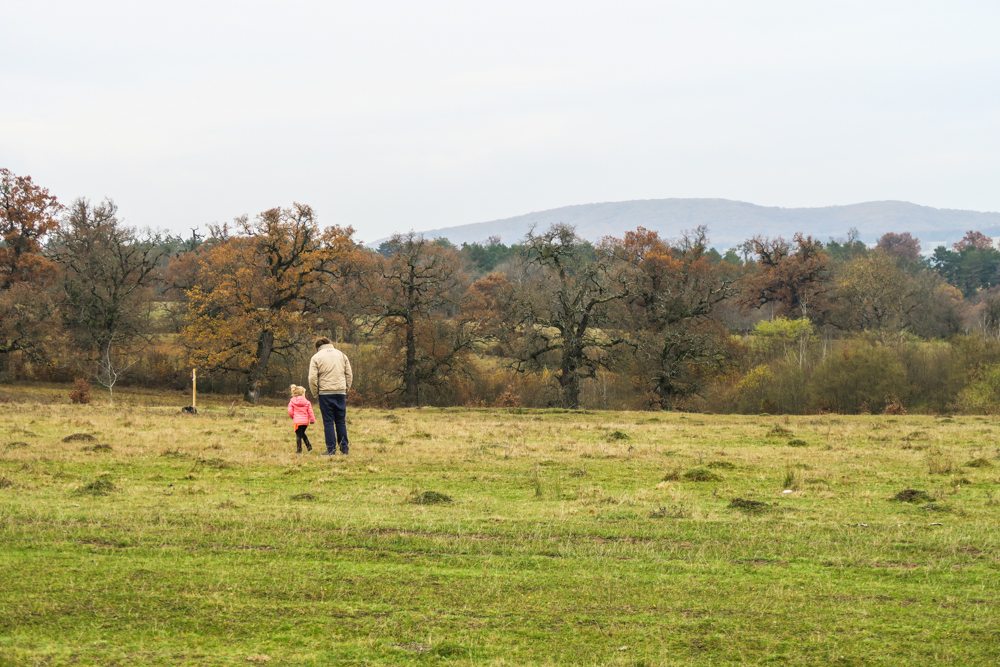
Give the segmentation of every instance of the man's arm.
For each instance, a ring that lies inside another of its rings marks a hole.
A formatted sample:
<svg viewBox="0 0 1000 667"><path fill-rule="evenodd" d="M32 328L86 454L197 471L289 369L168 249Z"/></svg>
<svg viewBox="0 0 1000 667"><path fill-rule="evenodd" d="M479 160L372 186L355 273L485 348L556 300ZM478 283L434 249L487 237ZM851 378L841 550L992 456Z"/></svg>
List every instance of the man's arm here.
<svg viewBox="0 0 1000 667"><path fill-rule="evenodd" d="M344 391L349 391L352 385L353 380L353 376L352 369L350 362L346 355L344 355L344 370L346 382L346 390Z"/></svg>
<svg viewBox="0 0 1000 667"><path fill-rule="evenodd" d="M318 367L314 356L310 361L308 381L312 397L319 397L318 388Z"/></svg>

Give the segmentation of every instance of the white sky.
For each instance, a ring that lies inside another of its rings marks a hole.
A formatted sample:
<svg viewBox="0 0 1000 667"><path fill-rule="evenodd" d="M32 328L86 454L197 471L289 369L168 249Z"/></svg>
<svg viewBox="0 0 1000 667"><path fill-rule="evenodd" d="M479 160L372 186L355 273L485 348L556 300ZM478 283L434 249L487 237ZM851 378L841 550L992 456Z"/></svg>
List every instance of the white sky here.
<svg viewBox="0 0 1000 667"><path fill-rule="evenodd" d="M128 223L186 233L189 228L299 201L315 207L323 224L353 224L364 241L403 231L478 222L571 204L666 197L720 197L778 206L818 206L894 198L942 208L1000 211L1000 2L901 2L631 1L429 2L378 1L341 2L0 0L0 165L32 178L66 203L79 196L114 198Z"/></svg>

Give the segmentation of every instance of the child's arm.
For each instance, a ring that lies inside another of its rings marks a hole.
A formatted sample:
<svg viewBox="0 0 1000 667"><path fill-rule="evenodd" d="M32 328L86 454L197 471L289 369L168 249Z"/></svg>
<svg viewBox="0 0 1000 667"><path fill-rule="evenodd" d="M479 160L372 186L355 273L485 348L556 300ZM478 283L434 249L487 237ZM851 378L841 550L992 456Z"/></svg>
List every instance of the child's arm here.
<svg viewBox="0 0 1000 667"><path fill-rule="evenodd" d="M287 408L288 416L291 418L295 417L294 416L294 409L291 401L290 401Z"/></svg>
<svg viewBox="0 0 1000 667"><path fill-rule="evenodd" d="M311 403L308 404L308 415L310 423L311 424L316 422L315 417Z"/></svg>

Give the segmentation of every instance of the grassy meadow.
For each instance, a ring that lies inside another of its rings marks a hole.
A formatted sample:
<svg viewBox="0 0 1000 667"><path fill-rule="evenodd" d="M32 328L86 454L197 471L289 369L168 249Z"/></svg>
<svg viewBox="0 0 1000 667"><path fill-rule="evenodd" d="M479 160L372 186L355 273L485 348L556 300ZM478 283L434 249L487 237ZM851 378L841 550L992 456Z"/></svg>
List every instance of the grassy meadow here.
<svg viewBox="0 0 1000 667"><path fill-rule="evenodd" d="M229 409L231 399L202 397L198 416L179 415L185 395L120 392L112 409L97 391L91 405L69 405L66 386L3 387L0 424L0 667L40 665L989 665L1000 663L999 421L983 417L871 416L746 417L667 413L481 409L349 410L351 456L322 457L322 430L311 426L314 452L297 456L284 403Z"/></svg>

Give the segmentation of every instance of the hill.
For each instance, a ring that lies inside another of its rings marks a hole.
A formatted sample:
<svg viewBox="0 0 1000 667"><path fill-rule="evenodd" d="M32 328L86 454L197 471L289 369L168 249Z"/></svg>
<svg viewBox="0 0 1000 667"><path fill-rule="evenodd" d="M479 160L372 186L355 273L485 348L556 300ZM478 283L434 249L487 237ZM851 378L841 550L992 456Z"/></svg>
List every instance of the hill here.
<svg viewBox="0 0 1000 667"><path fill-rule="evenodd" d="M813 208L792 208L770 207L723 199L687 199L673 198L573 205L503 219L424 231L425 236L436 238L444 237L457 244L483 241L493 235L500 236L503 242L509 244L519 241L534 224L541 229L560 222L574 225L582 237L593 240L609 235L618 236L639 226L656 231L666 238L676 237L683 231L703 224L707 226L712 245L721 248L736 246L747 238L758 234L789 237L799 231L824 239L846 237L850 228L857 228L863 241L872 243L885 232L909 232L920 239L925 251L957 241L970 229L979 230L991 237L1000 236L1000 213L932 208L902 201L883 201Z"/></svg>

